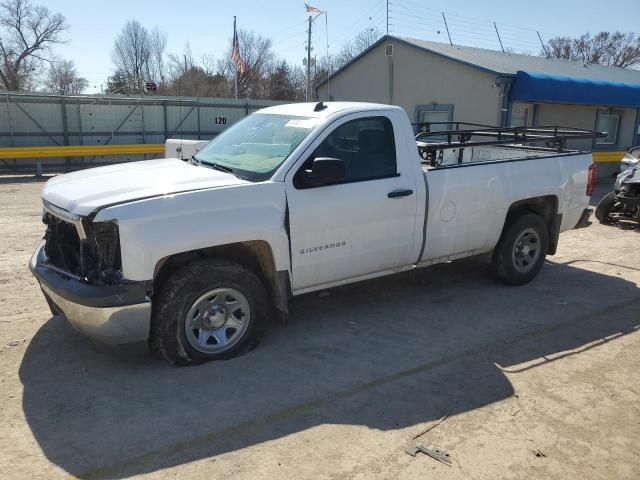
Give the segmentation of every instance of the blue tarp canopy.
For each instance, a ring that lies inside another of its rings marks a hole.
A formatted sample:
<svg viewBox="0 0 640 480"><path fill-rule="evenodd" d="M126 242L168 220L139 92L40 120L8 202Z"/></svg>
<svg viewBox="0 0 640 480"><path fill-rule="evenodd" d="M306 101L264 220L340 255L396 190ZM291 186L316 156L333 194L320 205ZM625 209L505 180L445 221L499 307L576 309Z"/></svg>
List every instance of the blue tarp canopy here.
<svg viewBox="0 0 640 480"><path fill-rule="evenodd" d="M629 83L600 80L589 78L542 74L544 73L518 71L515 82L510 91L510 101L544 102L568 104L580 104L640 108L640 84Z"/></svg>

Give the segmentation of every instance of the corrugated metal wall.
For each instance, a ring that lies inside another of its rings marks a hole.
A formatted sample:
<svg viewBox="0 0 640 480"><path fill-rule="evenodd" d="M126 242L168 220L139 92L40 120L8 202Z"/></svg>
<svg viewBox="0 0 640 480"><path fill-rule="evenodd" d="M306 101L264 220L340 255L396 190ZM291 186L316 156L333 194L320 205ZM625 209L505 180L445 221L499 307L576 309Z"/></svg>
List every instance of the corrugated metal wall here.
<svg viewBox="0 0 640 480"><path fill-rule="evenodd" d="M263 100L212 98L143 96L66 96L14 93L0 93L0 147L25 146L83 145L136 144L162 144L167 138L210 139L242 117L261 108L283 102ZM121 157L95 157L41 160L45 170L81 168L96 164L141 160L142 156ZM0 171L8 172L29 171L34 170L35 160L0 160Z"/></svg>

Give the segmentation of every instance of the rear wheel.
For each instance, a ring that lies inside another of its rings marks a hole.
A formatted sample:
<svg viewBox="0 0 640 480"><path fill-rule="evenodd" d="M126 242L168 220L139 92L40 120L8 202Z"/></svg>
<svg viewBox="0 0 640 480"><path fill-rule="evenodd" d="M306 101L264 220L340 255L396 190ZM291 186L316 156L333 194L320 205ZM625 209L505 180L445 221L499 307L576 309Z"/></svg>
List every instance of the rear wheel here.
<svg viewBox="0 0 640 480"><path fill-rule="evenodd" d="M264 333L269 307L265 288L254 273L233 262L215 259L207 259L188 264L177 271L164 283L154 301L151 340L154 348L169 362L178 366L198 364L206 361L231 358L254 348Z"/></svg>
<svg viewBox="0 0 640 480"><path fill-rule="evenodd" d="M595 215L598 221L603 224L611 223L610 215L613 211L615 207L616 200L615 199L615 192L610 192L601 199L597 206L595 211Z"/></svg>
<svg viewBox="0 0 640 480"><path fill-rule="evenodd" d="M496 278L510 285L522 285L531 281L539 272L545 260L548 246L548 234L546 224L539 215L532 213L525 213L507 222L492 258L491 269Z"/></svg>

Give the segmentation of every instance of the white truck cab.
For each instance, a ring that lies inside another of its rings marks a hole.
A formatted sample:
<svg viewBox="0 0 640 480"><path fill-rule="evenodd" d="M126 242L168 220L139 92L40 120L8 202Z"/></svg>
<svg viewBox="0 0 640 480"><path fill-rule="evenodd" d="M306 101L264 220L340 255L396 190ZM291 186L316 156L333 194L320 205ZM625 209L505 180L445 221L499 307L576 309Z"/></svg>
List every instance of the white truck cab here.
<svg viewBox="0 0 640 480"><path fill-rule="evenodd" d="M274 106L256 112L227 129L188 160L164 159L109 166L67 174L49 180L43 190L45 237L29 264L54 313L62 313L76 329L112 344L146 340L172 364L182 365L233 356L254 346L264 332L267 319L277 313L286 315L289 296L474 255L490 254L493 274L513 286L525 283L537 276L547 254L555 253L559 232L588 225L588 203L595 176L590 153L523 145L524 130L501 129L499 142L485 142L492 129L456 129L456 135L430 132L427 125L412 127L403 109L393 106L361 103L323 102ZM597 133L554 128L537 130L536 137L549 140Z"/></svg>

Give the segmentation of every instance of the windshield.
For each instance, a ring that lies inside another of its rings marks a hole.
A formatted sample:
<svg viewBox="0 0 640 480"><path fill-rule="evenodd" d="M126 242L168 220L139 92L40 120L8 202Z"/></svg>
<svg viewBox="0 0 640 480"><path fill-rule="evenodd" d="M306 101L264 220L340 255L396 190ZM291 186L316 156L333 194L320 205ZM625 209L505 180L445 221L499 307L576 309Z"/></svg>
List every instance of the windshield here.
<svg viewBox="0 0 640 480"><path fill-rule="evenodd" d="M251 181L262 181L267 180L320 121L319 119L295 116L261 114L257 113L244 118L216 137L194 157L195 161L221 170L228 171L241 178Z"/></svg>

